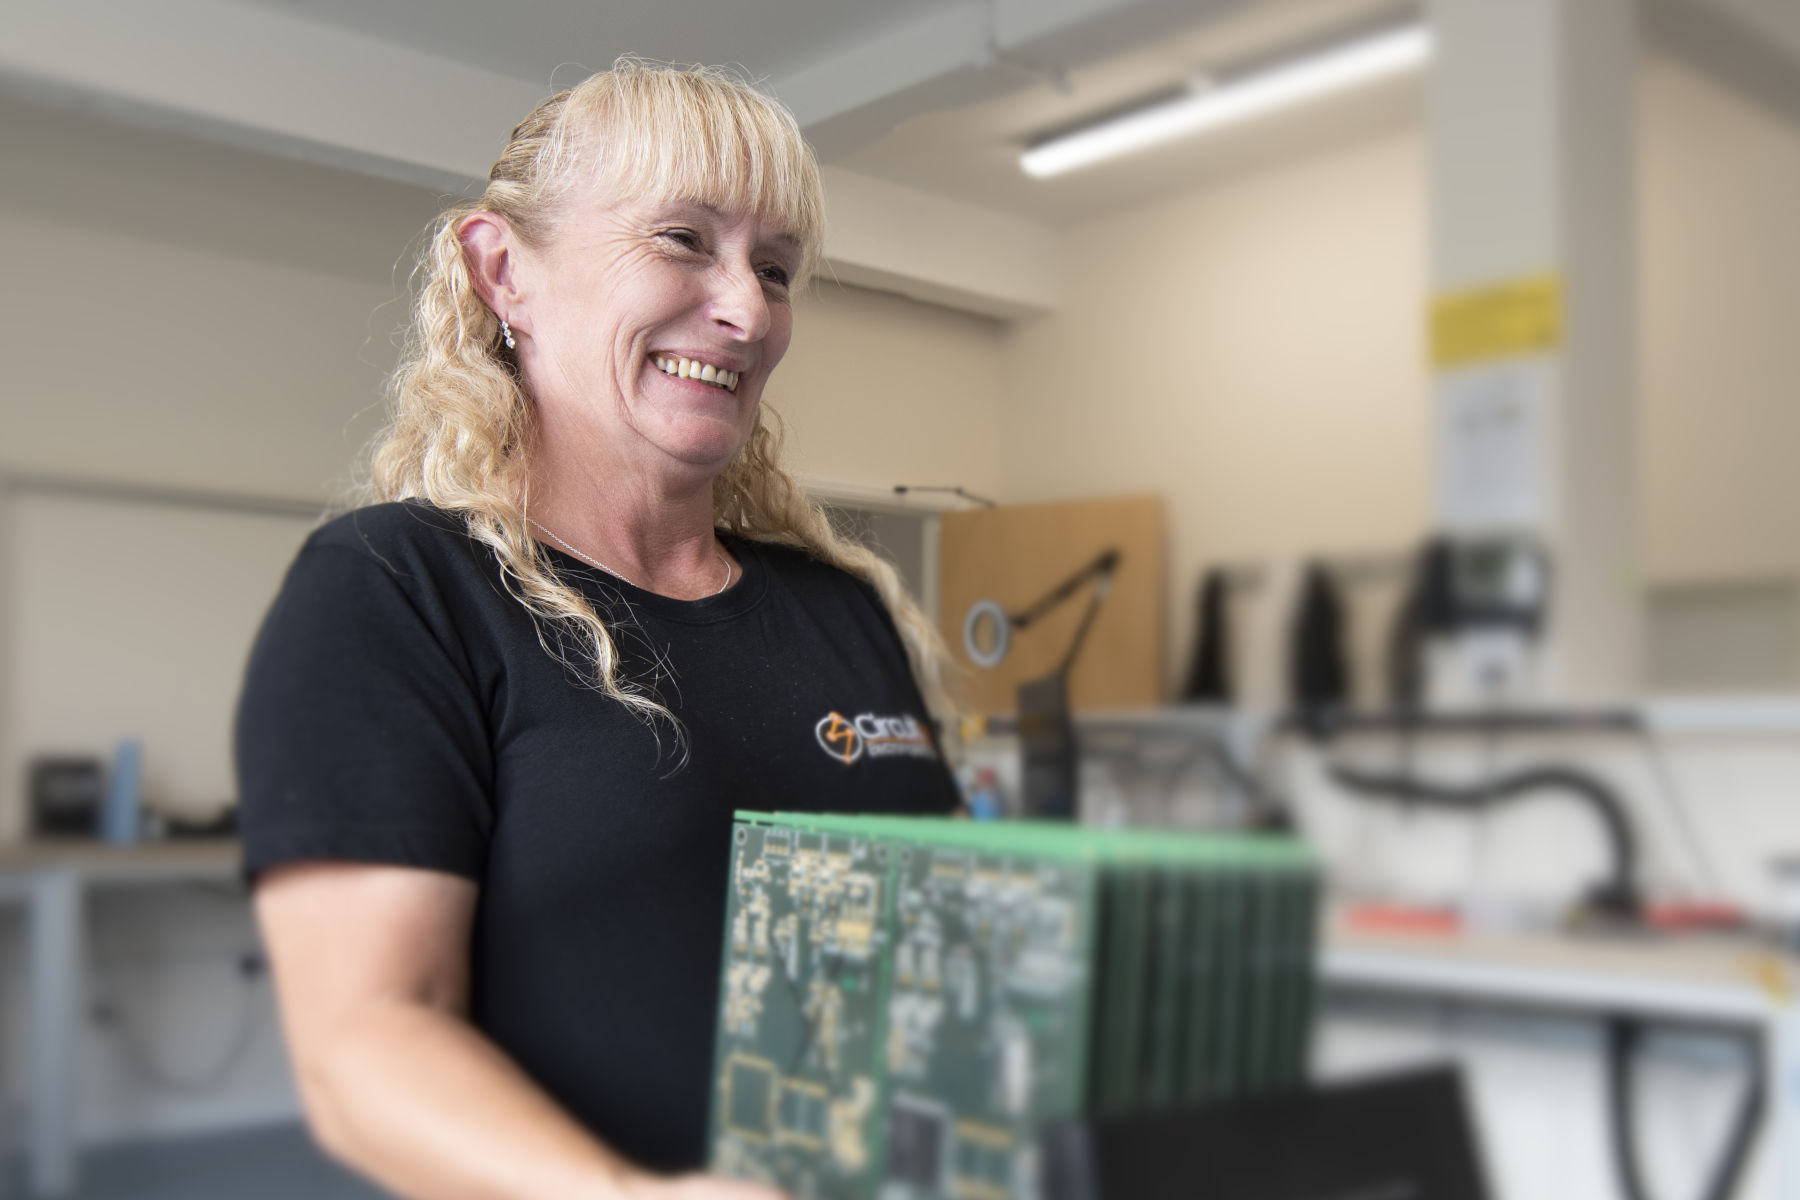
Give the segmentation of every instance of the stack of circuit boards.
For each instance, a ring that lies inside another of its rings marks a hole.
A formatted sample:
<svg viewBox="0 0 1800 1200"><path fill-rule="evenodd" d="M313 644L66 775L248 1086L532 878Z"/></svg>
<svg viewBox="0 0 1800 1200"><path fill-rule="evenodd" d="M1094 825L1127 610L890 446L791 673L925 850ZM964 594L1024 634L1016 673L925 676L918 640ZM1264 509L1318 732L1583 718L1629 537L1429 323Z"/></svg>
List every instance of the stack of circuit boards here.
<svg viewBox="0 0 1800 1200"><path fill-rule="evenodd" d="M1085 1116L1114 1117L1298 1086L1304 1081L1315 994L1314 951L1319 872L1311 855L1293 839L1090 829L1065 824L740 813L735 827L723 961L710 1146L714 1171L773 1183L803 1200L897 1200L945 1196L968 1200L1003 1200L1040 1194L1039 1132L1048 1123Z"/></svg>

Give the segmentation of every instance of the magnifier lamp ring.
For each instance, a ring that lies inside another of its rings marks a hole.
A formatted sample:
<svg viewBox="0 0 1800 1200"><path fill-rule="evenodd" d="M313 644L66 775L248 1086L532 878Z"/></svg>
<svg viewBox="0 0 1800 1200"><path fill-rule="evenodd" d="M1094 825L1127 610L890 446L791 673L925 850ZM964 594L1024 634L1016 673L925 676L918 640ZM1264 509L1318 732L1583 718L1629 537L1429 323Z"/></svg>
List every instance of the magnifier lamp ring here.
<svg viewBox="0 0 1800 1200"><path fill-rule="evenodd" d="M994 600L981 600L970 606L963 627L963 643L966 654L975 665L984 668L993 668L1006 656L1010 641L1010 622L1004 609ZM992 630L991 645L984 649L978 636L985 620Z"/></svg>

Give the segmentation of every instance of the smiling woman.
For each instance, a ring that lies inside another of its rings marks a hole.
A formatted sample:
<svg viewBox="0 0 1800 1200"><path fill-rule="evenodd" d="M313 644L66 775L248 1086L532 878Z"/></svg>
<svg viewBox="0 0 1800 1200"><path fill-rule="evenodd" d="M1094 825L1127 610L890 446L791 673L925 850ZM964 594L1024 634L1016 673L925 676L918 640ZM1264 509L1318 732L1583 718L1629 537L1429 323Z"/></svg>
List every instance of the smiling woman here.
<svg viewBox="0 0 1800 1200"><path fill-rule="evenodd" d="M789 287L802 251L777 220L676 200L573 206L543 246L510 245L504 221L486 212L467 217L458 229L479 288L514 333L521 372L530 383L536 421L535 516L548 529L572 525L593 486L618 475L664 477L675 490L704 490L745 444L755 429L763 385L788 348L792 327ZM594 397L591 384L600 379L613 380L617 395ZM721 370L737 380L731 389L717 385Z"/></svg>
<svg viewBox="0 0 1800 1200"><path fill-rule="evenodd" d="M443 214L428 245L409 349L393 382L393 420L373 459L368 503L318 530L301 551L257 641L238 714L238 760L246 852L299 1083L315 1133L338 1156L404 1196L770 1196L769 1188L691 1173L702 1165L731 820L735 808L942 813L957 800L930 719L946 715L935 634L882 559L842 538L781 468L764 392L793 334L792 298L818 262L821 202L817 167L786 110L726 74L625 62L542 104L515 131L481 199ZM842 754L816 735L821 725L909 730L908 754Z"/></svg>

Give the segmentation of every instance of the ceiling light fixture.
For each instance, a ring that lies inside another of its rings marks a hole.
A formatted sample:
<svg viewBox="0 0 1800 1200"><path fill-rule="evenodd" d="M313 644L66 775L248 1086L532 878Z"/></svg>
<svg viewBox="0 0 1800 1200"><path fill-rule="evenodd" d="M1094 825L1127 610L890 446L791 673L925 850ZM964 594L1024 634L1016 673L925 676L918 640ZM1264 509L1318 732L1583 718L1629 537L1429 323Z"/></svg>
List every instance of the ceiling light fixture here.
<svg viewBox="0 0 1800 1200"><path fill-rule="evenodd" d="M1038 179L1053 176L1358 85L1395 75L1422 65L1431 54L1431 33L1421 25L1412 24L1332 47L1319 53L1253 73L1208 90L1126 113L1100 124L1082 128L1032 146L1020 156L1024 172Z"/></svg>

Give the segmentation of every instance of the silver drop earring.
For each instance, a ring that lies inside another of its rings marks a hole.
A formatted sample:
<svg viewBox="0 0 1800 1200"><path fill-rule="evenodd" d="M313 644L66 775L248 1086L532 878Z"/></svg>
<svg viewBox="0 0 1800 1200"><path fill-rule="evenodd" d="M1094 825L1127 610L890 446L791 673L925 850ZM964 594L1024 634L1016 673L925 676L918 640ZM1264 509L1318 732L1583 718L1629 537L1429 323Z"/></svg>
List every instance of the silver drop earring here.
<svg viewBox="0 0 1800 1200"><path fill-rule="evenodd" d="M508 323L503 317L500 321L500 328L503 342L509 350L516 349L516 342Z"/></svg>

